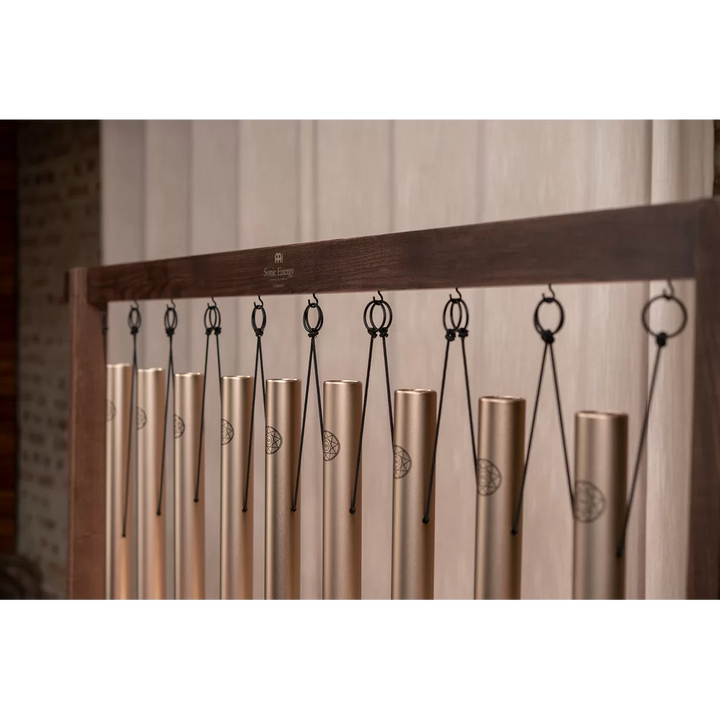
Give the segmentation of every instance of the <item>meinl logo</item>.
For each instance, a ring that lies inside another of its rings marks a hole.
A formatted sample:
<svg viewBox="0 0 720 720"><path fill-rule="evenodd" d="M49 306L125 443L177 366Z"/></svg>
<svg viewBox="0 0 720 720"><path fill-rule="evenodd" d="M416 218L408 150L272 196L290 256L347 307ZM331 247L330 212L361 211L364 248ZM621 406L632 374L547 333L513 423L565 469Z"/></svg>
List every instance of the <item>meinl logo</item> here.
<svg viewBox="0 0 720 720"><path fill-rule="evenodd" d="M283 261L283 253L279 252L275 254L275 259L274 257L275 264L281 264Z"/></svg>

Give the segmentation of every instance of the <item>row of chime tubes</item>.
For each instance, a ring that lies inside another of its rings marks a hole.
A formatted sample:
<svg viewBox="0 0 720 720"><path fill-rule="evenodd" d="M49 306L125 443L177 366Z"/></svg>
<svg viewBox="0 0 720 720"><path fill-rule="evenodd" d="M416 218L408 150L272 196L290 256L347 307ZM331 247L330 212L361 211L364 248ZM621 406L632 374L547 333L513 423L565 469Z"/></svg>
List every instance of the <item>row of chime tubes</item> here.
<svg viewBox="0 0 720 720"><path fill-rule="evenodd" d="M575 417L574 598L624 598L625 559L616 557L616 545L622 529L627 485L627 415L579 411ZM515 534L511 533L523 475L526 402L520 397L482 397L479 401L479 421L476 514L475 599L519 599L521 594L522 523ZM392 595L394 599L433 599L434 590L435 511L432 502L428 523L424 521L436 426L437 398L433 390L397 390L394 395L395 423L393 480ZM349 511L355 480L362 407L362 382L328 381L324 383L325 436L323 440L323 598L361 598L362 496L361 474L355 513ZM300 505L291 512L300 450L301 380L272 378L266 382L267 423L265 453L265 598L293 599L300 598ZM253 468L249 461L253 382L252 376L223 377L221 560L221 598L253 598ZM203 382L202 373L177 374L174 436L175 598L198 599L204 598L204 469L198 460ZM164 369L138 370L138 592L140 599L168 598L165 580L165 511L158 504L162 457L166 376ZM106 597L130 598L132 572L131 514L124 508L132 377L130 365L108 365L107 506ZM199 502L194 501L199 479Z"/></svg>

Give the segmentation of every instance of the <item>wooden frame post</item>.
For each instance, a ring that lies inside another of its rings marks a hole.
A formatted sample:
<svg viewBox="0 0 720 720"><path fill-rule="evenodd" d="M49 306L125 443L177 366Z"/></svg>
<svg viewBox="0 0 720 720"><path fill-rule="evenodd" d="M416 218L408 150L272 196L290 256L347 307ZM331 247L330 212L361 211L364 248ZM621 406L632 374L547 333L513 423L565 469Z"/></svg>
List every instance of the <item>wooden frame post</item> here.
<svg viewBox="0 0 720 720"><path fill-rule="evenodd" d="M720 599L720 202L708 201L701 210L695 248L696 318L692 434L692 461L687 590L688 598Z"/></svg>
<svg viewBox="0 0 720 720"><path fill-rule="evenodd" d="M105 434L106 430L105 365L102 329L103 308L89 304L87 296L87 268L70 270L68 280L68 291L70 306L70 336L71 356L70 379L68 519L68 598L73 599L101 599L105 597Z"/></svg>

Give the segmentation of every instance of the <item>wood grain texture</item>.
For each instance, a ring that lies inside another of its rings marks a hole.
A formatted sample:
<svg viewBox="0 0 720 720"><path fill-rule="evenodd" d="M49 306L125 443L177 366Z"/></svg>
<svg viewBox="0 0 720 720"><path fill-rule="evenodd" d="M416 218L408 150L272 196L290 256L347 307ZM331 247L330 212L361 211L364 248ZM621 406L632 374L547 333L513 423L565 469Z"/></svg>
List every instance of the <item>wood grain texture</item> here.
<svg viewBox="0 0 720 720"><path fill-rule="evenodd" d="M88 300L94 304L130 299L187 298L308 293L414 289L565 283L625 281L691 277L693 272L693 244L701 202L647 206L483 224L422 230L345 240L336 240L167 259L149 262L93 268L88 271ZM275 269L275 253L282 253L282 267L293 270L293 276L280 279L266 276L265 271Z"/></svg>
<svg viewBox="0 0 720 720"><path fill-rule="evenodd" d="M105 395L105 367L102 334L102 309L87 302L87 269L72 269L69 274L70 306L70 337L71 355L70 378L68 519L68 595L70 599L104 599L105 555L105 444L106 422Z"/></svg>
<svg viewBox="0 0 720 720"><path fill-rule="evenodd" d="M695 253L696 293L694 403L692 425L692 457L687 596L694 599L720 599L720 304L720 201L710 200L703 204Z"/></svg>

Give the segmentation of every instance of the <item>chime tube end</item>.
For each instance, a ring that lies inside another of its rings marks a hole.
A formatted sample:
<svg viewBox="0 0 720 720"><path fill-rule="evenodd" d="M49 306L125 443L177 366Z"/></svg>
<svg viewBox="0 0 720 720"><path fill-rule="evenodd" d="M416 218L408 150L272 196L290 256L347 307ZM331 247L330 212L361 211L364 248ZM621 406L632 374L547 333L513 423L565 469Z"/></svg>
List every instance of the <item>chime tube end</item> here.
<svg viewBox="0 0 720 720"><path fill-rule="evenodd" d="M300 380L291 378L266 379L265 477L266 494L265 503L265 599L300 599L300 543L301 503L292 511L299 462L301 413L302 405L301 394L302 384Z"/></svg>
<svg viewBox="0 0 720 720"><path fill-rule="evenodd" d="M138 531L138 598L143 599L166 599L166 514L157 512L163 461L162 453L165 416L165 398L167 374L164 368L138 369L137 405Z"/></svg>
<svg viewBox="0 0 720 720"><path fill-rule="evenodd" d="M222 377L223 417L221 423L221 599L251 599L253 595L253 575L254 475L252 451L251 425L254 432L252 399L253 401L254 376L239 375Z"/></svg>
<svg viewBox="0 0 720 720"><path fill-rule="evenodd" d="M625 559L617 557L617 546L623 530L627 491L628 417L625 413L582 411L575 415L575 457L573 595L575 599L623 599L625 595Z"/></svg>
<svg viewBox="0 0 720 720"><path fill-rule="evenodd" d="M363 382L352 380L329 380L324 382L323 391L324 423L323 450L323 599L360 599L362 580L362 472L361 461L357 477L357 490L354 512L349 512L355 488L363 399Z"/></svg>
<svg viewBox="0 0 720 720"><path fill-rule="evenodd" d="M428 522L424 522L428 495L435 437L437 410L437 394L434 390L422 389L400 389L394 393L395 425L393 480L392 577L392 599L432 599L434 595L435 503L436 491L432 493ZM434 481L437 488L437 472Z"/></svg>
<svg viewBox="0 0 720 720"><path fill-rule="evenodd" d="M479 398L476 482L476 533L474 598L479 599L521 599L522 523L518 525L517 532L513 533L514 514L519 500L523 473L526 403L525 399L511 396L488 396Z"/></svg>

